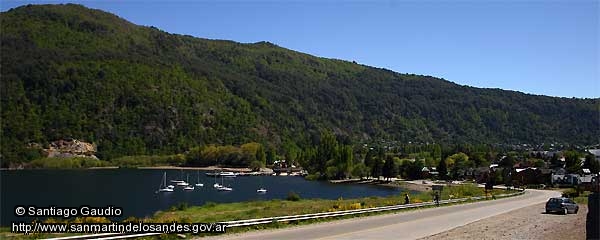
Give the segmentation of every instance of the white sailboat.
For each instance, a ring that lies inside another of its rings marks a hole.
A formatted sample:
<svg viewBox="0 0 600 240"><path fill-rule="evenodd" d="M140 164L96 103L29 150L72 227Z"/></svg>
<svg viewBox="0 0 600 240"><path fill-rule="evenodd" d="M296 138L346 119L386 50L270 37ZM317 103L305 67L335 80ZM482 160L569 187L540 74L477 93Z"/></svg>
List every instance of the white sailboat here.
<svg viewBox="0 0 600 240"><path fill-rule="evenodd" d="M198 170L198 175L197 184L196 182L195 186L203 187L203 183L200 183L200 176L199 178L200 175Z"/></svg>
<svg viewBox="0 0 600 240"><path fill-rule="evenodd" d="M157 192L173 192L173 189L172 185L167 186L166 181L166 172L164 172L163 177L161 183Z"/></svg>
<svg viewBox="0 0 600 240"><path fill-rule="evenodd" d="M220 186L222 187L217 188L217 190L222 191L231 191L234 189L230 187Z"/></svg>
<svg viewBox="0 0 600 240"><path fill-rule="evenodd" d="M218 189L218 188L222 187L222 185L218 183L217 184L216 178L217 174L215 169L214 179L215 183L214 183L213 187Z"/></svg>
<svg viewBox="0 0 600 240"><path fill-rule="evenodd" d="M222 172L219 174L223 177L233 178L237 176L235 173L231 172Z"/></svg>
<svg viewBox="0 0 600 240"><path fill-rule="evenodd" d="M263 187L263 183L262 178L264 177L260 176L260 186L261 186L257 191L257 193L261 194L265 194L267 192L266 188Z"/></svg>
<svg viewBox="0 0 600 240"><path fill-rule="evenodd" d="M222 180L222 182L220 186L218 187L217 188L218 191L232 191L233 189L234 188L224 186L223 181L223 176L221 176Z"/></svg>
<svg viewBox="0 0 600 240"><path fill-rule="evenodd" d="M188 184L182 189L188 191L194 190L194 186ZM187 176L187 180L185 181L189 181L189 174ZM187 182L185 183L187 184Z"/></svg>
<svg viewBox="0 0 600 240"><path fill-rule="evenodd" d="M177 184L176 185L176 186L185 187L189 186L189 184L185 181L181 180L171 181ZM183 179L183 168L181 171L181 179ZM189 179L189 174L188 176L188 181Z"/></svg>

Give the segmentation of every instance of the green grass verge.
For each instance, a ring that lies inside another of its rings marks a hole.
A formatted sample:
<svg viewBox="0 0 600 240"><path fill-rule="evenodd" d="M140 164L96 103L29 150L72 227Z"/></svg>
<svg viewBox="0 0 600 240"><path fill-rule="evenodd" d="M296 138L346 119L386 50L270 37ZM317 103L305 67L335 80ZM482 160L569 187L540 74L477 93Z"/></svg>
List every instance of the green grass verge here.
<svg viewBox="0 0 600 240"><path fill-rule="evenodd" d="M164 222L209 223L236 220L303 214L349 210L403 204L405 191L399 194L386 197L369 197L353 199L339 199L335 200L319 199L301 199L297 201L278 200L258 201L219 204L209 202L202 206L194 206L190 207L185 204L179 204L166 211L159 211L152 217L144 219L131 218L127 221ZM392 213L402 211L408 211L412 209L398 210L337 217L302 221L282 222L245 227L227 228L228 233L244 232L261 229L281 228L327 221L349 218ZM475 197L484 195L483 189L470 185L445 186L441 194L443 200L453 198ZM58 237L58 234L49 235L25 236L21 234L11 234L9 229L1 229L0 238L25 238ZM412 203L427 202L433 200L433 191L410 195ZM497 195L515 192L498 189L494 189L490 195ZM176 238L175 234L161 235L160 238ZM89 221L102 221L102 219L93 219ZM86 219L81 219L77 221L86 221Z"/></svg>

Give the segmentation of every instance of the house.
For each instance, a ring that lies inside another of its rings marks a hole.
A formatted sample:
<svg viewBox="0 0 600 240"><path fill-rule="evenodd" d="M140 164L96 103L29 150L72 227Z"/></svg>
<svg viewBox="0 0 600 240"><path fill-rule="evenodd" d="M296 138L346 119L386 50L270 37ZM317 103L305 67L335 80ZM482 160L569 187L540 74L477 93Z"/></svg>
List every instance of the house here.
<svg viewBox="0 0 600 240"><path fill-rule="evenodd" d="M563 174L565 175L557 174L553 174L551 178L551 184L561 186L570 186L579 185L581 182L580 175L576 174Z"/></svg>
<svg viewBox="0 0 600 240"><path fill-rule="evenodd" d="M529 167L527 168L518 168L514 169L511 173L512 181L514 185L522 185L537 184L541 184L545 183L545 180L542 174L542 171L537 168Z"/></svg>
<svg viewBox="0 0 600 240"><path fill-rule="evenodd" d="M531 151L530 154L531 157L543 158L547 159L551 158L555 155L561 152L559 151Z"/></svg>
<svg viewBox="0 0 600 240"><path fill-rule="evenodd" d="M436 167L423 167L421 171L423 179L424 178L433 178L438 176L439 174L436 169Z"/></svg>
<svg viewBox="0 0 600 240"><path fill-rule="evenodd" d="M472 169L472 170L471 174L473 179L477 182L485 182L487 179L487 177L490 172L490 168L486 167L477 167L479 168Z"/></svg>

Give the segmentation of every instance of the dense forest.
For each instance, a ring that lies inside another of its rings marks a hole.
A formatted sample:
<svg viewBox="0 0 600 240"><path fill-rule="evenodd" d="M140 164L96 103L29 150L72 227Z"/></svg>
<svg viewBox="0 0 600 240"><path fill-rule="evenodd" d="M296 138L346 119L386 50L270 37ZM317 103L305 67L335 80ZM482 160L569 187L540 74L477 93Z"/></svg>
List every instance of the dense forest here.
<svg viewBox="0 0 600 240"><path fill-rule="evenodd" d="M467 87L434 77L399 73L346 61L315 57L283 48L267 42L244 44L231 41L212 40L168 33L153 27L138 26L109 13L72 4L62 5L26 5L0 14L1 79L0 83L1 125L0 152L2 163L28 161L38 157L27 148L28 143L46 144L57 139L74 138L95 143L98 147L98 157L107 160L134 155L178 154L212 145L240 145L251 142L257 142L269 149L277 149L282 153L293 152L318 144L322 130L327 129L343 141L342 154L346 145L386 139L401 142L440 143L531 143L554 142L574 144L596 144L600 135L600 99L573 99L531 95L512 91Z"/></svg>

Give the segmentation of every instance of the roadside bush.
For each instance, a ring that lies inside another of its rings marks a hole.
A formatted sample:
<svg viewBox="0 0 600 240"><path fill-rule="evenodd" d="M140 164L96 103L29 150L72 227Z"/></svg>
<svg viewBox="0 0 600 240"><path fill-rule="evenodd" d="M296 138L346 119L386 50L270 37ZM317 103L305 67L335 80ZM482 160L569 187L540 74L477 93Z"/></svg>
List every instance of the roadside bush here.
<svg viewBox="0 0 600 240"><path fill-rule="evenodd" d="M290 191L287 196L286 200L291 201L298 201L300 200L300 196L296 193L292 191Z"/></svg>
<svg viewBox="0 0 600 240"><path fill-rule="evenodd" d="M477 187L477 185L473 184L466 184L462 185L454 186L444 189L444 192L446 192L446 189L448 189L447 194L452 195L454 195L456 198L467 197L477 196L481 194L483 190Z"/></svg>
<svg viewBox="0 0 600 240"><path fill-rule="evenodd" d="M215 207L217 204L218 203L207 201L209 202L206 202L203 206L203 207L212 208L210 207Z"/></svg>
<svg viewBox="0 0 600 240"><path fill-rule="evenodd" d="M170 208L171 211L181 211L185 210L189 207L187 202L181 202L175 205Z"/></svg>
<svg viewBox="0 0 600 240"><path fill-rule="evenodd" d="M571 189L567 189L563 191L562 195L563 197L574 198L579 196L580 195L578 191L575 189L569 188Z"/></svg>
<svg viewBox="0 0 600 240"><path fill-rule="evenodd" d="M314 174L309 174L304 178L307 180L311 181L318 180L320 176L320 173L318 172Z"/></svg>

